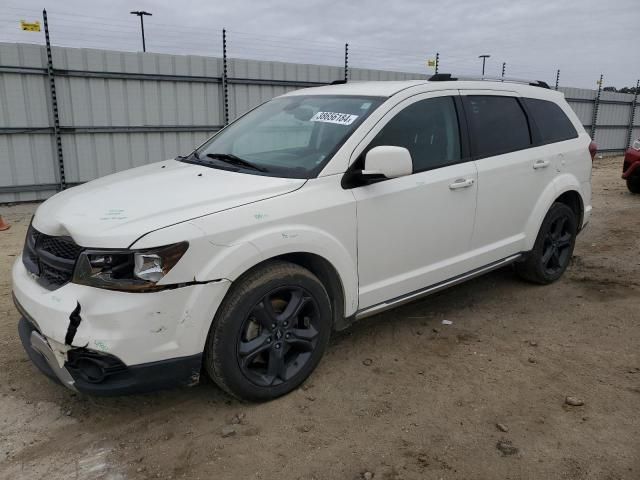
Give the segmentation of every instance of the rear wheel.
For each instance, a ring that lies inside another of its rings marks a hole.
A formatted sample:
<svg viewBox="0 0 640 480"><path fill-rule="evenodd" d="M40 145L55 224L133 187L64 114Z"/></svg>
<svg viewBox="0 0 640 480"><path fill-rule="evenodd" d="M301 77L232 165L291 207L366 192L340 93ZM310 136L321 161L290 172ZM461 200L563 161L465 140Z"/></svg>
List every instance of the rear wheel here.
<svg viewBox="0 0 640 480"><path fill-rule="evenodd" d="M577 230L577 223L576 216L572 209L563 203L554 203L547 214L541 226L533 249L527 256L523 262L516 263L516 271L521 278L532 282L542 284L549 284L560 278L568 266L573 252Z"/></svg>
<svg viewBox="0 0 640 480"><path fill-rule="evenodd" d="M640 176L633 176L635 177L630 177L626 179L627 186L629 191L632 193L636 194L640 194Z"/></svg>
<svg viewBox="0 0 640 480"><path fill-rule="evenodd" d="M265 264L239 279L223 302L214 320L207 342L205 353L205 367L210 376L218 385L229 393L244 400L261 401L269 400L285 394L299 386L311 373L319 362L328 342L332 325L331 304L325 288L315 275L300 266L288 262L274 261Z"/></svg>

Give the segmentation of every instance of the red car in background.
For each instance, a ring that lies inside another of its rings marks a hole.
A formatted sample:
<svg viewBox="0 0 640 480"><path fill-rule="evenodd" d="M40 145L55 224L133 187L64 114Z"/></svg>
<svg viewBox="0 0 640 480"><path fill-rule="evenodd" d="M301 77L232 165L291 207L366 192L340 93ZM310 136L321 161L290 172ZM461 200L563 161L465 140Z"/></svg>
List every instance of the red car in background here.
<svg viewBox="0 0 640 480"><path fill-rule="evenodd" d="M640 194L640 139L637 139L630 148L627 149L625 153L622 178L626 180L627 186L630 192L637 194Z"/></svg>

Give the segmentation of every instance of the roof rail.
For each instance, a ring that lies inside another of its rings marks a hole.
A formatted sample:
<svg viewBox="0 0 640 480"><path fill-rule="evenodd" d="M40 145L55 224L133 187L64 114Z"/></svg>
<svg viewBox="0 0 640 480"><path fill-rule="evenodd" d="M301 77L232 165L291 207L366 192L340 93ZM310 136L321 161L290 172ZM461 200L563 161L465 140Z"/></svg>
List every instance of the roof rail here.
<svg viewBox="0 0 640 480"><path fill-rule="evenodd" d="M452 74L446 73L433 74L429 79L429 81L453 81L462 80L485 81L491 81L526 84L533 86L550 89L549 85L546 82L538 80L531 80L507 77L472 76L453 77Z"/></svg>

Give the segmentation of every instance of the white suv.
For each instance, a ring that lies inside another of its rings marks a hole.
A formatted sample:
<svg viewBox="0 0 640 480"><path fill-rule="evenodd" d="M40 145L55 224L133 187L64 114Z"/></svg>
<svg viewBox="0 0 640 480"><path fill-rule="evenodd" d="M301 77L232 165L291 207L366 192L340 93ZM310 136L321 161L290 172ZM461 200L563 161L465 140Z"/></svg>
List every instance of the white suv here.
<svg viewBox="0 0 640 480"><path fill-rule="evenodd" d="M219 132L189 155L118 173L56 194L36 210L22 256L12 268L15 303L23 317L18 328L26 351L41 371L72 389L93 394L115 394L197 383L202 369L223 389L240 398L259 401L281 396L297 387L314 370L327 346L331 332L360 319L511 263L524 279L543 284L559 279L570 261L577 232L587 223L591 210L592 142L561 94L541 84L457 80L446 75L423 81L349 83L299 90L268 101Z"/></svg>

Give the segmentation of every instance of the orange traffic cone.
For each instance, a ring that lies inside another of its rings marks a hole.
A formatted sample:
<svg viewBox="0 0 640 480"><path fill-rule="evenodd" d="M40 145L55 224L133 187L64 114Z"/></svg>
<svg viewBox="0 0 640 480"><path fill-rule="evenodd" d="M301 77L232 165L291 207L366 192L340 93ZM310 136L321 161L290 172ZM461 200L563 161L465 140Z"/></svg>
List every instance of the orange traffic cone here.
<svg viewBox="0 0 640 480"><path fill-rule="evenodd" d="M0 218L0 231L8 230L11 226L10 224L5 223L1 215Z"/></svg>

